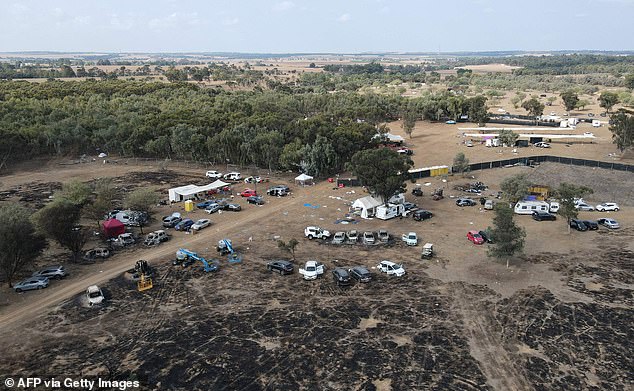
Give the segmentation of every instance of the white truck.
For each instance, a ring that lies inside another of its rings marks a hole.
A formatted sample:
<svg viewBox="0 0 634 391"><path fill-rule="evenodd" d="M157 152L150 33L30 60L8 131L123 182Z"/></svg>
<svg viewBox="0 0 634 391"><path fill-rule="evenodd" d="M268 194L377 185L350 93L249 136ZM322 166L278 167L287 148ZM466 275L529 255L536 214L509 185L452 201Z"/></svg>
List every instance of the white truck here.
<svg viewBox="0 0 634 391"><path fill-rule="evenodd" d="M311 260L306 262L303 269L299 268L299 273L302 275L304 280L314 280L324 273L324 265L317 261Z"/></svg>
<svg viewBox="0 0 634 391"><path fill-rule="evenodd" d="M377 265L377 269L381 272L383 272L389 275L394 275L398 277L402 276L406 273L405 270L401 264L397 264L391 261L387 260L383 260Z"/></svg>
<svg viewBox="0 0 634 391"><path fill-rule="evenodd" d="M305 228L304 232L306 237L310 240L315 239L313 238L322 239L327 239L331 236L330 232L321 228L317 226L309 226Z"/></svg>
<svg viewBox="0 0 634 391"><path fill-rule="evenodd" d="M409 246L415 246L418 244L418 240L417 235L415 232L410 232L406 234L403 234L402 236L402 240Z"/></svg>
<svg viewBox="0 0 634 391"><path fill-rule="evenodd" d="M380 219L385 220L391 219L400 216L402 216L405 211L404 204L396 204L390 203L387 205L381 205L376 208L375 217Z"/></svg>

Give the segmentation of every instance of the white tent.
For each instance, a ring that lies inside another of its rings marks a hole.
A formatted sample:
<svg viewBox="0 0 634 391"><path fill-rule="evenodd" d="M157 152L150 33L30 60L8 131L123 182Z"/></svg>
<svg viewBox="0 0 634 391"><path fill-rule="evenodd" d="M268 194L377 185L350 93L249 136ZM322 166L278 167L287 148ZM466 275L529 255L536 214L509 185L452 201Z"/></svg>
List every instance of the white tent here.
<svg viewBox="0 0 634 391"><path fill-rule="evenodd" d="M351 207L355 210L361 211L361 217L366 218L373 217L375 213L377 207L383 204L382 201L378 200L371 196L365 196L354 201Z"/></svg>
<svg viewBox="0 0 634 391"><path fill-rule="evenodd" d="M302 185L312 184L313 182L313 177L303 173L302 174L298 176L295 178L295 182Z"/></svg>
<svg viewBox="0 0 634 391"><path fill-rule="evenodd" d="M173 188L168 190L169 198L169 202L179 202L190 199L194 199L198 195L203 195L208 191L224 187L229 185L229 184L220 180L216 180L216 181L210 184L203 186L199 186L191 184L189 185Z"/></svg>

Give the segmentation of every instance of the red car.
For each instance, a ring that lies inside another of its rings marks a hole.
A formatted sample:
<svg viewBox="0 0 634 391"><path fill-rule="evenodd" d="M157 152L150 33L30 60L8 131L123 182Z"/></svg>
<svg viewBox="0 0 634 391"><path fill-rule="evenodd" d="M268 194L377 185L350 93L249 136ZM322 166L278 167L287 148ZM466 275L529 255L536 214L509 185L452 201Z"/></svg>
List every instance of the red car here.
<svg viewBox="0 0 634 391"><path fill-rule="evenodd" d="M484 242L484 240L482 236L476 231L469 231L467 234L467 239L471 241L475 244L483 244Z"/></svg>
<svg viewBox="0 0 634 391"><path fill-rule="evenodd" d="M251 189L245 189L244 191L239 194L243 197L257 196L257 194L255 190Z"/></svg>

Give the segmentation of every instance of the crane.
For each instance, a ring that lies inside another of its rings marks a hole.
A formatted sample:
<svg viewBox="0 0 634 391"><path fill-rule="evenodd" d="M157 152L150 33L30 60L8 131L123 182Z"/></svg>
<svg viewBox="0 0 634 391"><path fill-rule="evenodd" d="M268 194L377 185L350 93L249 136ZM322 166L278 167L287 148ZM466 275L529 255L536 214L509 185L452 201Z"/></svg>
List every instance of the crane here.
<svg viewBox="0 0 634 391"><path fill-rule="evenodd" d="M241 262L241 258L239 254L233 249L232 243L230 239L223 239L218 242L217 251L222 255L229 255L227 260L231 263L236 263Z"/></svg>
<svg viewBox="0 0 634 391"><path fill-rule="evenodd" d="M203 263L203 270L206 272L212 272L218 270L218 265L211 263L203 257L199 256L198 254L187 249L180 249L176 252L176 256L178 260L182 261L188 258L192 259L196 261L199 261Z"/></svg>

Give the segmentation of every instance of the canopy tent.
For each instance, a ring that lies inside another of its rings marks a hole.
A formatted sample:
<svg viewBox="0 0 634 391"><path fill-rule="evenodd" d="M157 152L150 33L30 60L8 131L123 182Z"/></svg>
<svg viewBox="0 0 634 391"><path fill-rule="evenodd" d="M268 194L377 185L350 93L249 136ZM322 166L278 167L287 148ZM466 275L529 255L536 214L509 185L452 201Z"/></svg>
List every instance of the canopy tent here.
<svg viewBox="0 0 634 391"><path fill-rule="evenodd" d="M371 196L365 196L367 197L360 198L354 201L352 205L353 209L361 212L360 217L364 218L374 217L376 207L377 207L383 204L381 201Z"/></svg>
<svg viewBox="0 0 634 391"><path fill-rule="evenodd" d="M204 186L198 186L193 184L170 189L168 190L169 198L170 202L178 202L190 199L194 199L197 195L201 195L206 192L224 187L230 184L219 180L217 180L212 183Z"/></svg>
<svg viewBox="0 0 634 391"><path fill-rule="evenodd" d="M116 219L112 218L103 222L103 228L106 238L116 237L121 234L125 233L125 227L123 223Z"/></svg>
<svg viewBox="0 0 634 391"><path fill-rule="evenodd" d="M313 177L303 173L295 178L295 182L302 185L313 184Z"/></svg>

